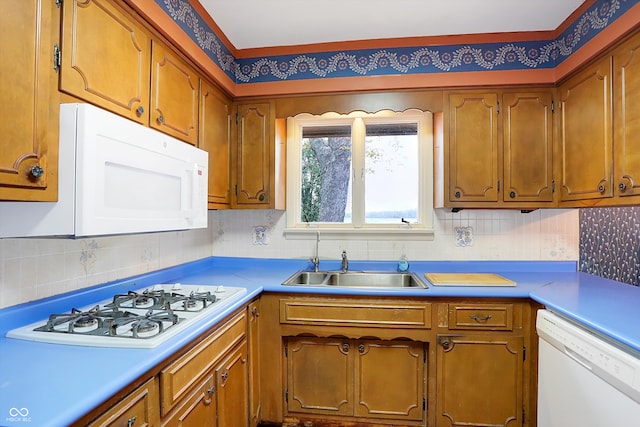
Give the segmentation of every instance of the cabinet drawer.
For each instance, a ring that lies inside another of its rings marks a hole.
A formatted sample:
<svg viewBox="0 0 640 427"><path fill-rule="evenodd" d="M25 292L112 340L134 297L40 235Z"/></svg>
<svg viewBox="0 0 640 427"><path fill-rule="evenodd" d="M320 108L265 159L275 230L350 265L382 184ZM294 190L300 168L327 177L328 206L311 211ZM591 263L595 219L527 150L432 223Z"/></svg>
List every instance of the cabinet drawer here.
<svg viewBox="0 0 640 427"><path fill-rule="evenodd" d="M449 329L502 330L513 330L513 321L514 313L512 304L449 304L448 314L449 324Z"/></svg>
<svg viewBox="0 0 640 427"><path fill-rule="evenodd" d="M287 324L352 326L382 328L395 327L402 328L425 329L431 328L431 303L390 302L355 302L347 300L341 301L326 301L295 299L282 299L280 303L280 324Z"/></svg>
<svg viewBox="0 0 640 427"><path fill-rule="evenodd" d="M213 368L220 359L238 343L245 339L247 325L245 312L243 311L231 319L193 348L166 368L160 372L161 411L163 416L167 414L176 403L187 394L204 375Z"/></svg>
<svg viewBox="0 0 640 427"><path fill-rule="evenodd" d="M158 386L155 376L138 388L93 422L89 424L89 427L111 427L131 425L148 425L150 426L158 424Z"/></svg>

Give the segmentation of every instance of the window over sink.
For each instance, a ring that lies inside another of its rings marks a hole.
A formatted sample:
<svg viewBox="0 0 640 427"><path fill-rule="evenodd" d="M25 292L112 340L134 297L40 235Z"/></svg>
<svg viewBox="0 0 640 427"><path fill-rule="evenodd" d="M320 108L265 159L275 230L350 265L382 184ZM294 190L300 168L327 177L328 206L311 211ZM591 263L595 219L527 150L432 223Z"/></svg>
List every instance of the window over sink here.
<svg viewBox="0 0 640 427"><path fill-rule="evenodd" d="M376 113L354 112L349 114L327 113L321 115L301 114L287 119L287 228L284 234L289 238L306 238L320 230L324 236L341 238L351 234L365 238L392 239L400 236L421 239L432 237L433 187L433 118L431 113L417 110L398 112L384 110Z"/></svg>

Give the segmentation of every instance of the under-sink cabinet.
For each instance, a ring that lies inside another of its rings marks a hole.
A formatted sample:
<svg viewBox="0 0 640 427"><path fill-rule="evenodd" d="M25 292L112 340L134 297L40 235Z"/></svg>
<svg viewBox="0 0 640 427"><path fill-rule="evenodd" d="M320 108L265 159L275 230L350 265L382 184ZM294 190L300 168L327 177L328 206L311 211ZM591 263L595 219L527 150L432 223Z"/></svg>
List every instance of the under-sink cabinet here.
<svg viewBox="0 0 640 427"><path fill-rule="evenodd" d="M274 367L261 371L262 390L262 422L296 426L311 423L315 425L332 425L457 426L535 426L536 352L534 317L535 309L528 300L475 298L330 297L318 295L265 294L261 298L261 322L271 325L261 330L261 365Z"/></svg>

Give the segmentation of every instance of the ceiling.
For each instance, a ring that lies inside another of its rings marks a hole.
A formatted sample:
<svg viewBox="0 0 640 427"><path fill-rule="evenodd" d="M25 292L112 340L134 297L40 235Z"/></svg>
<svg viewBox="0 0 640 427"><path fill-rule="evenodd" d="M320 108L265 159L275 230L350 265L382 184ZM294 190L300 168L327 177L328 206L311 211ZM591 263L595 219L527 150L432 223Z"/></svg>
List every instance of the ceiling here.
<svg viewBox="0 0 640 427"><path fill-rule="evenodd" d="M488 33L555 30L584 0L348 0L199 0L236 49L297 45L344 41L410 37Z"/></svg>

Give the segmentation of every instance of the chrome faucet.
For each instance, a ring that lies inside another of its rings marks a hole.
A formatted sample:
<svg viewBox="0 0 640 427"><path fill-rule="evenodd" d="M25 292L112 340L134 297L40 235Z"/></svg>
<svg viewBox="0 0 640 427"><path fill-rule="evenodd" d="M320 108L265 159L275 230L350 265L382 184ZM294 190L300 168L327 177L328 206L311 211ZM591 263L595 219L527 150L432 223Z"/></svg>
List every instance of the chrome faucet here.
<svg viewBox="0 0 640 427"><path fill-rule="evenodd" d="M343 273L346 273L348 270L348 260L346 250L343 250L342 253L342 262L341 269Z"/></svg>
<svg viewBox="0 0 640 427"><path fill-rule="evenodd" d="M321 232L317 231L316 240L315 252L315 256L310 258L310 261L313 263L314 267L314 271L317 272L319 271L319 261L320 263L319 256L319 249L320 233Z"/></svg>

